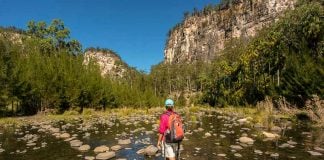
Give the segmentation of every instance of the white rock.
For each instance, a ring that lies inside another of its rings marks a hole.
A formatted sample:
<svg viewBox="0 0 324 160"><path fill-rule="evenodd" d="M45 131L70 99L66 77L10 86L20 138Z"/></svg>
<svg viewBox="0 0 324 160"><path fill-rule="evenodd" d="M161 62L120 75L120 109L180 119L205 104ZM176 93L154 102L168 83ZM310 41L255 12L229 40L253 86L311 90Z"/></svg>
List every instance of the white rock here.
<svg viewBox="0 0 324 160"><path fill-rule="evenodd" d="M232 145L229 147L235 150L239 150L244 149L239 145Z"/></svg>
<svg viewBox="0 0 324 160"><path fill-rule="evenodd" d="M70 138L70 134L68 133L64 133L60 135L60 139L61 138L65 139Z"/></svg>
<svg viewBox="0 0 324 160"><path fill-rule="evenodd" d="M321 152L324 152L324 149L319 147L314 147L314 150Z"/></svg>
<svg viewBox="0 0 324 160"><path fill-rule="evenodd" d="M131 140L130 139L127 139L123 140L118 140L118 144L122 145L126 145L131 143Z"/></svg>
<svg viewBox="0 0 324 160"><path fill-rule="evenodd" d="M242 157L242 155L238 153L235 153L234 156L237 157Z"/></svg>
<svg viewBox="0 0 324 160"><path fill-rule="evenodd" d="M291 140L287 141L288 144L293 145L297 145L297 142L295 142Z"/></svg>
<svg viewBox="0 0 324 160"><path fill-rule="evenodd" d="M90 146L88 145L82 145L77 149L80 151L84 151L82 152L90 150Z"/></svg>
<svg viewBox="0 0 324 160"><path fill-rule="evenodd" d="M280 135L273 133L271 133L263 131L262 133L265 137L270 138L279 138L280 136Z"/></svg>
<svg viewBox="0 0 324 160"><path fill-rule="evenodd" d="M217 156L222 157L226 157L226 154L217 154Z"/></svg>
<svg viewBox="0 0 324 160"><path fill-rule="evenodd" d="M239 123L243 123L247 122L247 118L245 118L237 120Z"/></svg>
<svg viewBox="0 0 324 160"><path fill-rule="evenodd" d="M117 151L121 149L123 147L119 145L114 145L116 146L112 146L111 149L113 151Z"/></svg>
<svg viewBox="0 0 324 160"><path fill-rule="evenodd" d="M310 155L315 156L321 156L322 154L318 152L312 151L307 151Z"/></svg>
<svg viewBox="0 0 324 160"><path fill-rule="evenodd" d="M205 135L206 137L210 137L212 135L208 132L206 132Z"/></svg>
<svg viewBox="0 0 324 160"><path fill-rule="evenodd" d="M73 140L71 141L70 142L71 147L79 147L84 143L79 140Z"/></svg>
<svg viewBox="0 0 324 160"><path fill-rule="evenodd" d="M96 157L96 159L101 160L105 160L110 159L116 156L115 154L116 153L111 151L109 152L99 153Z"/></svg>
<svg viewBox="0 0 324 160"><path fill-rule="evenodd" d="M96 157L90 156L85 156L85 160L94 160L95 158Z"/></svg>
<svg viewBox="0 0 324 160"><path fill-rule="evenodd" d="M99 153L109 151L109 147L105 146L106 145L102 145L97 147L94 149L95 154L96 153Z"/></svg>
<svg viewBox="0 0 324 160"><path fill-rule="evenodd" d="M275 158L279 157L279 154L277 153L273 153L269 156Z"/></svg>
<svg viewBox="0 0 324 160"><path fill-rule="evenodd" d="M25 145L30 146L35 146L37 144L35 143L28 143Z"/></svg>
<svg viewBox="0 0 324 160"><path fill-rule="evenodd" d="M241 143L249 144L253 144L254 142L254 140L248 137L240 137L239 140Z"/></svg>

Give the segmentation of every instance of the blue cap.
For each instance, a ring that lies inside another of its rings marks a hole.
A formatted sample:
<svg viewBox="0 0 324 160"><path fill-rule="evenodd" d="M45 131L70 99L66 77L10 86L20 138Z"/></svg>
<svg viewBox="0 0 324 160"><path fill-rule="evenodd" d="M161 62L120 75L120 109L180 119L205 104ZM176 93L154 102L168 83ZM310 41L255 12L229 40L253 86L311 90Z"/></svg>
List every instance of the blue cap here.
<svg viewBox="0 0 324 160"><path fill-rule="evenodd" d="M174 101L171 99L167 99L165 102L165 106L168 107L173 107L174 105Z"/></svg>

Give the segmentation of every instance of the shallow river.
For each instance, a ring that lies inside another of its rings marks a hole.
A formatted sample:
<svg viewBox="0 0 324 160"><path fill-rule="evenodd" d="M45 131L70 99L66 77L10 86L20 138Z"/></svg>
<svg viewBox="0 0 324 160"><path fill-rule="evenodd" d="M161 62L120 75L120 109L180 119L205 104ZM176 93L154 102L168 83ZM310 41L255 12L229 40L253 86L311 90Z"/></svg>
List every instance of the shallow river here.
<svg viewBox="0 0 324 160"><path fill-rule="evenodd" d="M17 127L13 126L0 129L0 159L7 160L75 160L83 159L87 156L96 157L97 154L93 151L95 147L102 145L110 147L118 144L118 139L130 139L131 143L125 145L121 143L122 149L118 150L114 159L120 158L133 160L148 159L163 159L160 153L151 157L142 155L135 153L139 150L152 144L155 145L157 140L156 129L158 114L150 116L134 116L126 118L120 118L115 116L94 118L90 120L84 121L80 118L71 122L57 121L35 122L25 126ZM214 112L199 112L191 115L187 115L188 118L195 114L194 122L190 121L186 121L186 138L182 143L180 155L181 159L195 160L212 159L244 159L248 160L253 159L312 159L317 160L324 159L323 155L315 156L306 151L312 151L323 154L324 143L324 129L313 128L306 124L292 124L286 121L283 128L282 122L275 124L281 128L281 131L268 131L261 127L255 127L248 123L239 124L237 120L244 117L227 116ZM65 132L86 144L90 145L90 151L82 152L75 148L71 147L69 142L55 136ZM276 139L267 139L262 135L262 131L266 131L270 133L277 133L281 137ZM243 136L247 136L254 140L253 144L248 144L240 143L238 139ZM56 134L48 129L49 124L51 128L59 128L59 133Z"/></svg>

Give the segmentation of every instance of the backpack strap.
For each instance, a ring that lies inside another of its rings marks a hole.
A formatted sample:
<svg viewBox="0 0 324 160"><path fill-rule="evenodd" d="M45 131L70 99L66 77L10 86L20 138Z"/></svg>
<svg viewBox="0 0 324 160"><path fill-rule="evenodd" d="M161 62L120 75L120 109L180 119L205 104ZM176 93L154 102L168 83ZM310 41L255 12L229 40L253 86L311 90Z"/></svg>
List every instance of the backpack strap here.
<svg viewBox="0 0 324 160"><path fill-rule="evenodd" d="M173 113L174 113L176 112L166 111L165 110L164 114L169 116Z"/></svg>

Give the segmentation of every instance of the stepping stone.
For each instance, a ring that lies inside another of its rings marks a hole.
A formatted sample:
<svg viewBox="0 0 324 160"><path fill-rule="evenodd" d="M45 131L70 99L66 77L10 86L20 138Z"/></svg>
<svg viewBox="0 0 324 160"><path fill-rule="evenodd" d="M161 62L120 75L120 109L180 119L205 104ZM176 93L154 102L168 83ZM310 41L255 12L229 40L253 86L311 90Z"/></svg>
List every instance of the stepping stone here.
<svg viewBox="0 0 324 160"><path fill-rule="evenodd" d="M114 145L116 146L112 146L111 149L113 151L117 151L121 149L123 147L119 145Z"/></svg>
<svg viewBox="0 0 324 160"><path fill-rule="evenodd" d="M322 156L322 154L318 152L312 151L307 151L310 155L315 156Z"/></svg>
<svg viewBox="0 0 324 160"><path fill-rule="evenodd" d="M275 158L279 157L279 154L277 153L273 153L269 156Z"/></svg>
<svg viewBox="0 0 324 160"><path fill-rule="evenodd" d="M261 133L267 138L279 138L280 136L278 134L266 132L264 131Z"/></svg>
<svg viewBox="0 0 324 160"><path fill-rule="evenodd" d="M122 145L126 145L131 143L131 140L130 139L127 139L123 140L118 140L118 144Z"/></svg>
<svg viewBox="0 0 324 160"><path fill-rule="evenodd" d="M211 135L208 131L206 134L205 132L205 137L210 137Z"/></svg>
<svg viewBox="0 0 324 160"><path fill-rule="evenodd" d="M109 151L109 147L105 146L106 145L102 145L97 147L94 149L95 154L96 153L99 153Z"/></svg>
<svg viewBox="0 0 324 160"><path fill-rule="evenodd" d="M99 153L96 157L96 159L101 160L105 160L110 159L116 156L115 153L116 152L106 152L102 153Z"/></svg>
<svg viewBox="0 0 324 160"><path fill-rule="evenodd" d="M231 145L230 148L235 150L239 150L243 149L243 147L239 145Z"/></svg>
<svg viewBox="0 0 324 160"><path fill-rule="evenodd" d="M64 133L60 135L60 139L61 138L65 139L70 138L70 134L68 133Z"/></svg>
<svg viewBox="0 0 324 160"><path fill-rule="evenodd" d="M217 156L222 157L226 157L226 154L217 154Z"/></svg>
<svg viewBox="0 0 324 160"><path fill-rule="evenodd" d="M84 143L79 140L73 140L71 141L70 142L71 147L79 147Z"/></svg>
<svg viewBox="0 0 324 160"><path fill-rule="evenodd" d="M145 153L145 149L144 148L139 150L136 152L136 153L140 155L144 155Z"/></svg>
<svg viewBox="0 0 324 160"><path fill-rule="evenodd" d="M291 140L287 141L288 144L293 145L297 145L297 142L295 142Z"/></svg>
<svg viewBox="0 0 324 160"><path fill-rule="evenodd" d="M242 155L238 153L235 153L234 156L236 157L240 157L238 158L242 157Z"/></svg>
<svg viewBox="0 0 324 160"><path fill-rule="evenodd" d="M240 137L239 140L241 143L249 144L253 144L254 142L254 140L248 137Z"/></svg>
<svg viewBox="0 0 324 160"><path fill-rule="evenodd" d="M154 155L158 152L158 148L153 145L151 145L145 148L145 154L149 156L153 156Z"/></svg>
<svg viewBox="0 0 324 160"><path fill-rule="evenodd" d="M30 146L35 146L37 144L35 143L28 143L25 145Z"/></svg>
<svg viewBox="0 0 324 160"><path fill-rule="evenodd" d="M324 149L319 147L314 147L314 150L321 152L324 152Z"/></svg>
<svg viewBox="0 0 324 160"><path fill-rule="evenodd" d="M90 146L88 145L83 145L79 147L78 150L84 152L90 150Z"/></svg>

